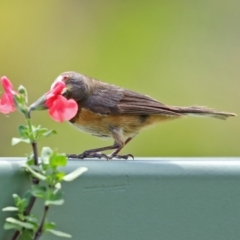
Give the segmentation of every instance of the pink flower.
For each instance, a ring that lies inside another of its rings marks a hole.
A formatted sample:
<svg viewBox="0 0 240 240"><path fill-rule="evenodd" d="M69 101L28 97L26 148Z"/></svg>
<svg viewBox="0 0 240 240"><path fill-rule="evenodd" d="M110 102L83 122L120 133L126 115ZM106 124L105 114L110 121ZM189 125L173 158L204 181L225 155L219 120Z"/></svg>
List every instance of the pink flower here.
<svg viewBox="0 0 240 240"><path fill-rule="evenodd" d="M63 90L66 86L64 82L57 82L54 86L46 95L46 100L45 104L49 109L48 111L50 116L56 121L59 122L67 121L73 118L76 114L78 110L78 106L76 102L72 99L67 100L64 96L61 95Z"/></svg>
<svg viewBox="0 0 240 240"><path fill-rule="evenodd" d="M14 94L16 94L16 93L13 89L13 87L9 79L5 76L1 78L1 82L3 87L5 91L3 94L1 99L0 100L0 112L4 113L2 114L7 114L16 110L14 102Z"/></svg>

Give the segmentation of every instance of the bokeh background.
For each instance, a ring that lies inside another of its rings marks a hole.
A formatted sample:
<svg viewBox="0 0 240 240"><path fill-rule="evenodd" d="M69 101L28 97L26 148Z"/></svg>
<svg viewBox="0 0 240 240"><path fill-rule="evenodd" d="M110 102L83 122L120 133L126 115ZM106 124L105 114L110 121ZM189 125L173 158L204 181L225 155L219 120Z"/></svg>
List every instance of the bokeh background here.
<svg viewBox="0 0 240 240"><path fill-rule="evenodd" d="M240 0L229 1L213 0L193 1L183 0L179 1L155 0L146 1L132 0L118 0L114 1L106 0L82 1L77 0L39 1L16 1L0 0L0 76L7 75L11 80L16 88L21 84L28 88L30 102L32 102L49 89L52 82L61 72L73 70L104 81L118 85L147 94L167 104L178 105L190 105L195 104L211 107L240 114ZM132 153L136 156L236 156L240 154L240 117L222 121L213 119L197 118L189 118L163 123L142 132L124 149L122 153ZM76 130L67 123L60 124L51 120L46 111L33 113L33 122L57 130L58 134L41 141L39 148L47 145L68 153L80 153L84 150L110 144L111 140L102 140ZM8 116L0 115L0 156L22 156L31 150L28 145L20 144L14 147L10 146L11 138L18 136L17 126L24 123L24 117L17 112Z"/></svg>

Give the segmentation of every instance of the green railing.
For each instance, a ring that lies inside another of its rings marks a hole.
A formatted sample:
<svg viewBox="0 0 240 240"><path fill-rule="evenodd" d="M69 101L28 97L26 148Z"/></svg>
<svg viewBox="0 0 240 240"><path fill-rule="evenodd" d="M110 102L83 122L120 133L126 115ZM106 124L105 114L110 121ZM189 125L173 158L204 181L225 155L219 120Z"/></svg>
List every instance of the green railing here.
<svg viewBox="0 0 240 240"><path fill-rule="evenodd" d="M49 219L55 221L59 229L73 235L72 239L81 240L236 240L240 239L240 158L136 158L136 160L120 161L91 160L77 161L71 161L65 171L70 171L81 165L90 169L79 178L70 183L64 183L65 195L65 204L59 207L52 207L49 213ZM0 158L0 209L12 204L12 193L22 194L29 186L28 176L18 167L24 162L24 158ZM4 230L1 226L0 239L6 240L11 239L12 233ZM0 217L0 225L3 226L5 218L12 214L8 212L1 212ZM60 239L49 234L44 236L40 239ZM41 208L32 210L40 212Z"/></svg>

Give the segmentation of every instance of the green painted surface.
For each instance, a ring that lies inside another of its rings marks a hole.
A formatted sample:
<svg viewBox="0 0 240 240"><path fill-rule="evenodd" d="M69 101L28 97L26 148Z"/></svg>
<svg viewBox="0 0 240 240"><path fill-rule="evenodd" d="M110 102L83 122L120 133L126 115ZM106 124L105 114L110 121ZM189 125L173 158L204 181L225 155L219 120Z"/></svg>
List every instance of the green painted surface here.
<svg viewBox="0 0 240 240"><path fill-rule="evenodd" d="M240 79L239 75L240 51L240 0L234 0L132 0L120 0L116 1L100 0L82 1L78 0L36 1L30 0L18 1L0 0L0 76L8 75L16 90L20 84L28 88L29 104L48 91L55 78L64 71L74 70L97 79L148 95L168 105L180 106L199 105L240 114ZM233 118L228 121L190 117L162 123L143 131L123 149L122 154L130 153L139 156L240 156L240 118ZM103 141L89 134L85 134L66 124L59 124L52 120L46 111L37 111L32 114L33 122L48 128L57 130L58 135L39 142L39 148L46 146L68 153L80 153L88 149L110 145L112 140ZM14 113L7 117L0 113L0 156L25 156L30 150L28 145L20 144L12 148L10 144L12 137L18 137L16 129L18 125L25 123L22 114ZM0 96L3 91L0 84Z"/></svg>
<svg viewBox="0 0 240 240"><path fill-rule="evenodd" d="M152 159L148 158L131 161L70 161L67 172L79 166L89 167L89 171L73 182L64 185L65 193L65 204L60 207L53 207L50 211L48 219L57 223L58 229L73 234L73 239L96 240L188 240L235 240L240 239L240 158L166 158ZM18 169L21 161L17 159L0 158L0 208L12 204L11 196L13 192L23 193L27 186L27 179L22 171ZM0 231L0 239L10 239L9 232ZM4 218L10 214L1 213L0 220L0 225L3 225ZM41 239L57 239L50 235L47 235Z"/></svg>

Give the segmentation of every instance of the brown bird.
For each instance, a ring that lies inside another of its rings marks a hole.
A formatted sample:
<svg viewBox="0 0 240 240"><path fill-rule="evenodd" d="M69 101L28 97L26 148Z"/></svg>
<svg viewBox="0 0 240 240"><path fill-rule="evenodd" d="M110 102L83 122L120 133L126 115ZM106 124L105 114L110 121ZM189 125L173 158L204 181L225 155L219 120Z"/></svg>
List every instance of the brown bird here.
<svg viewBox="0 0 240 240"><path fill-rule="evenodd" d="M237 116L233 113L215 111L204 107L194 106L187 107L169 106L162 103L148 96L132 91L113 85L108 84L75 72L64 72L58 76L54 82L63 81L66 85L66 89L63 94L68 99L74 99L78 105L78 111L75 117L70 120L70 123L83 131L102 138L109 137L114 139L114 144L110 146L92 149L86 151L78 155L72 154L67 156L74 158L99 158L104 157L108 159L117 158L127 159L129 157L134 157L130 154L124 155L119 155L120 150L144 128L159 122L179 118L188 115L205 116L224 120L232 116ZM45 97L43 96L30 106L30 110L41 109L47 109L45 102ZM115 150L109 157L101 152L106 150Z"/></svg>

